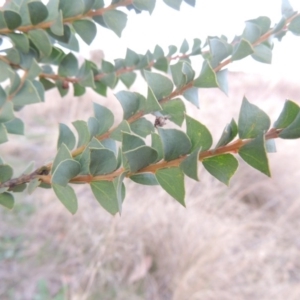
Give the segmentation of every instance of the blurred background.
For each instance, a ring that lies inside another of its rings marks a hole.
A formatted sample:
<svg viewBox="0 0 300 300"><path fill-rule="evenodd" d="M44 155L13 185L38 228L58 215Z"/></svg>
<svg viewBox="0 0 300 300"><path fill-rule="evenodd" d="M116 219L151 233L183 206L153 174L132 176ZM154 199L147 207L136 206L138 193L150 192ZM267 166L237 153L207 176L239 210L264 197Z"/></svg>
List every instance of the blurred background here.
<svg viewBox="0 0 300 300"><path fill-rule="evenodd" d="M269 154L272 178L268 178L240 161L240 166L229 187L224 186L199 166L200 183L186 179L186 208L184 208L158 187L147 187L126 180L127 193L122 215L113 217L103 210L95 200L88 186L75 186L79 201L79 209L75 216L71 215L56 198L52 190L37 189L32 195L19 194L13 211L0 208L0 299L19 300L70 299L74 300L123 299L185 300L300 299L300 174L299 141L277 140L277 153ZM195 9L183 3L181 13L167 7L161 0L157 0L157 6L151 17L144 13L137 15L130 11L127 25L120 39L107 30L98 27L98 37L90 47L82 45L81 56L99 61L103 55L108 60L124 57L127 47L139 53L144 53L148 49L153 50L156 44L161 45L166 51L169 44L180 46L185 37L190 43L195 36L205 41L206 36L225 34L231 40L235 34L242 34L245 20L264 15L269 16L274 24L280 20L280 0L224 1L218 0L198 1ZM298 71L300 67L300 39L288 33L282 43L275 42L272 65L263 65L249 58L230 65L229 85L230 89L228 97L217 89L203 89L199 91L200 111L187 104L187 113L205 124L211 131L216 143L225 125L233 118L237 119L240 105L244 95L253 103L262 108L275 121L286 99L291 99L300 104L300 91ZM39 166L51 161L55 155L59 121L68 125L78 119L87 120L92 114L92 102L104 104L116 114L116 125L121 118L121 107L111 91L106 98L90 91L82 97L74 98L71 91L64 99L54 90L49 92L45 103L25 107L18 115L26 122L25 137L11 136L9 143L1 145L0 151L3 158L21 172L32 160ZM145 86L141 79L131 89L146 95ZM290 1L295 10L300 9L299 1ZM193 67L200 69L201 62L193 61ZM126 88L120 84L117 89Z"/></svg>

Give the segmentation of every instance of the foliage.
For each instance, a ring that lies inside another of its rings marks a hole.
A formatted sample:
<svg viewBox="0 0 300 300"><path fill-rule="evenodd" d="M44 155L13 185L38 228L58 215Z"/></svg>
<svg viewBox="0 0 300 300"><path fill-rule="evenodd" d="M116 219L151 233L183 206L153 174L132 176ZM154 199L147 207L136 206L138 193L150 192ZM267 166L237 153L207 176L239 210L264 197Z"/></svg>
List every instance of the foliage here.
<svg viewBox="0 0 300 300"><path fill-rule="evenodd" d="M179 49L171 44L168 54L159 46L143 55L128 49L124 59L115 59L114 63L103 60L100 69L93 61L86 60L80 65L74 53L79 51L78 36L88 45L96 38L98 24L120 36L126 26L127 18L124 8L140 13L145 10L151 14L155 8L155 0L114 0L106 7L103 0L50 0L46 5L38 0L10 0L0 10L0 40L7 39L11 42L11 47L1 51L0 60L0 143L8 142L8 134L24 134L24 125L17 112L26 105L45 101L45 91L56 87L63 98L73 84L74 96L81 96L89 88L106 97L107 89L114 89L120 80L129 90L140 72L149 87L146 96L126 89L115 94L123 109L123 121L113 128L114 114L107 108L94 102L94 115L86 121L77 120L73 122L74 129L59 123L59 136L53 162L33 170L33 165L18 177L13 178L13 168L0 159L0 204L10 209L14 206L14 193L27 189L31 193L37 188L52 188L63 205L73 214L77 211L77 197L71 185L81 183L89 184L96 199L102 207L112 214L121 213L125 194L124 178L128 178L140 184L149 185L159 185L181 204L185 205L184 175L198 181L198 162L200 161L208 172L223 183L228 184L238 167L238 161L235 157L236 152L247 164L270 177L267 153L271 140L276 138L295 139L300 137L300 109L297 103L287 99L280 115L272 127L270 119L267 114L244 97L237 122L232 118L213 149L212 135L206 126L186 114L184 101L188 101L199 107L198 88L218 88L224 92L228 92L226 65L249 56L262 63L271 63L273 46L272 40L276 38L281 40L288 31L300 36L300 14L294 12L288 1L282 1L282 19L272 27L270 19L265 16L246 21L244 32L230 43L225 36L208 37L204 44L196 37L191 46L185 39ZM196 0L163 0L167 5L174 9L180 10L181 5L195 5ZM200 75L195 74L190 59L191 55L204 58ZM162 128L167 118L178 127L171 129ZM156 116L155 125L143 117L148 114ZM145 137L152 137L149 145Z"/></svg>

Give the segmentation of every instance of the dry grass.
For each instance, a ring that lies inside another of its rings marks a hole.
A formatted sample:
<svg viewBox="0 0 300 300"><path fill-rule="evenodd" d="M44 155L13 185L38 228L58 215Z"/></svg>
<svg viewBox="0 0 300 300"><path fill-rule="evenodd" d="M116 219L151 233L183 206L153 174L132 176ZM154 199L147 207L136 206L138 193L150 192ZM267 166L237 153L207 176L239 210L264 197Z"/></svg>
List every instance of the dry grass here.
<svg viewBox="0 0 300 300"><path fill-rule="evenodd" d="M298 141L277 141L278 154L270 154L270 162L273 173L272 180L263 176L243 163L228 188L219 183L200 167L200 184L187 180L186 209L167 196L160 188L143 186L126 181L127 194L122 217L111 217L95 202L87 186L77 187L79 202L79 212L72 217L56 199L51 190L38 190L32 195L19 195L15 209L11 212L0 209L0 299L26 300L37 299L54 299L91 300L128 299L181 300L300 299L300 199ZM88 98L76 99L60 99L55 93L51 93L45 105L27 107L19 113L27 119L29 143L22 138L13 138L13 144L1 146L4 158L15 165L25 166L29 160L36 160L40 164L51 158L55 152L55 145L57 134L57 122L69 123L78 118L86 119L91 113L91 101L106 103L119 114L120 106L114 101L90 94ZM187 110L211 129L216 140L232 115L236 117L242 97L246 94L250 101L258 104L275 119L287 95L299 102L300 89L286 82L269 83L250 75L230 74L231 92L228 98L217 91L206 90L200 93L202 110L196 111L191 107ZM62 298L53 298L59 291ZM58 110L57 101L62 102Z"/></svg>

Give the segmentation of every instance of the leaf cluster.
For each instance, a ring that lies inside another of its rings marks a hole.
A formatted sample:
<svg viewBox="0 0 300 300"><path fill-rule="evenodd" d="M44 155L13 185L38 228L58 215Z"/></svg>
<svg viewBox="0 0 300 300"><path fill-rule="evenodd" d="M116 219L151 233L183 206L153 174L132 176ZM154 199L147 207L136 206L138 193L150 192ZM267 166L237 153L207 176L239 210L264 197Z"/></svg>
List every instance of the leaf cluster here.
<svg viewBox="0 0 300 300"><path fill-rule="evenodd" d="M231 42L225 37L208 37L204 44L196 37L191 45L185 39L179 47L170 45L167 54L159 45L141 55L128 48L125 57L111 62L103 60L100 67L87 59L80 65L74 53L79 51L78 37L88 44L95 39L99 25L120 36L127 23L127 16L121 6L139 13L146 11L151 14L155 8L156 0L114 0L107 7L102 0L50 0L46 5L41 1L13 0L6 3L0 12L0 36L9 39L12 45L9 49L1 51L0 58L0 143L8 142L8 134L24 134L24 123L15 113L27 105L44 102L46 90L57 88L63 98L73 85L74 96L81 96L89 88L104 96L120 82L127 88L115 94L123 109L123 120L114 128L114 114L106 107L94 103L94 114L87 121L75 120L72 128L60 123L57 151L53 162L34 170L32 164L19 177L13 178L13 168L0 160L0 204L12 209L14 202L13 194L27 189L31 193L37 188L52 188L63 205L73 214L77 211L78 203L72 184L81 183L89 184L96 200L111 214L121 213L125 194L124 178L129 178L138 184L159 185L178 202L185 206L184 176L197 180L199 163L213 176L227 185L238 167L237 154L249 165L268 176L271 174L266 153L275 150L273 140L277 138L290 139L300 138L300 105L288 99L273 127L267 114L244 97L237 121L231 120L214 146L212 135L206 126L186 114L185 100L199 108L198 90L204 88L217 88L228 94L227 70L225 66L249 56L260 63L272 63L273 38L281 40L287 31L300 36L300 15L294 12L288 1L282 1L282 19L272 27L270 18L264 16L246 21L244 31ZM147 84L145 95L128 90L137 78L139 72ZM194 7L196 0L163 0L171 8L179 10L183 2ZM160 121L153 123L144 117L151 113L158 120L168 120L178 126L173 129L165 129ZM191 62L191 56L200 56L203 62L200 73L196 74Z"/></svg>

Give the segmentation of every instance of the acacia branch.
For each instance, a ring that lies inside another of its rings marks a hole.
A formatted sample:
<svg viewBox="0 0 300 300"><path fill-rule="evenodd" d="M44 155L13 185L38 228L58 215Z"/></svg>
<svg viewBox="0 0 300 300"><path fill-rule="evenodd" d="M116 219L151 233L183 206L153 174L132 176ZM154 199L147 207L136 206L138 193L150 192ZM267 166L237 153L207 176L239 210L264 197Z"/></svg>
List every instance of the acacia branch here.
<svg viewBox="0 0 300 300"><path fill-rule="evenodd" d="M225 146L212 150L204 151L200 153L199 159L202 160L208 157L230 152L236 153L240 148L252 139L242 140L239 139ZM91 175L84 175L73 178L70 182L88 182L100 180L111 180L126 170L122 168L110 174L92 177ZM185 157L184 156L169 162L162 161L156 164L148 166L137 172L137 173L146 172L154 172L158 169L174 166L178 166ZM36 173L40 168L30 174L33 177L28 177L28 182L36 178L45 183L51 184L51 175L49 175L52 166L52 162L47 165L42 167L44 171L48 175L40 175ZM193 80L179 89L173 91L170 95L159 100L160 103L164 103L178 96L183 94L183 92L195 85ZM267 33L262 36L255 42L251 46L255 46L264 42L274 33L274 29L270 29ZM272 128L265 135L265 139L270 139L277 138L281 130ZM131 123L137 120L146 114L146 113L142 111L135 114L128 119L128 123ZM217 72L233 61L229 58L224 61L214 68L214 71ZM117 128L115 127L101 135L96 137L100 141L110 137L111 133ZM291 21L296 17L300 15L300 12L287 19L284 27L279 31L275 33L278 34L286 30L286 28ZM72 156L74 157L81 154L87 146L82 146L72 151ZM10 186L10 182L16 181L19 178L16 178L0 184L0 188ZM133 175L128 172L127 177Z"/></svg>

